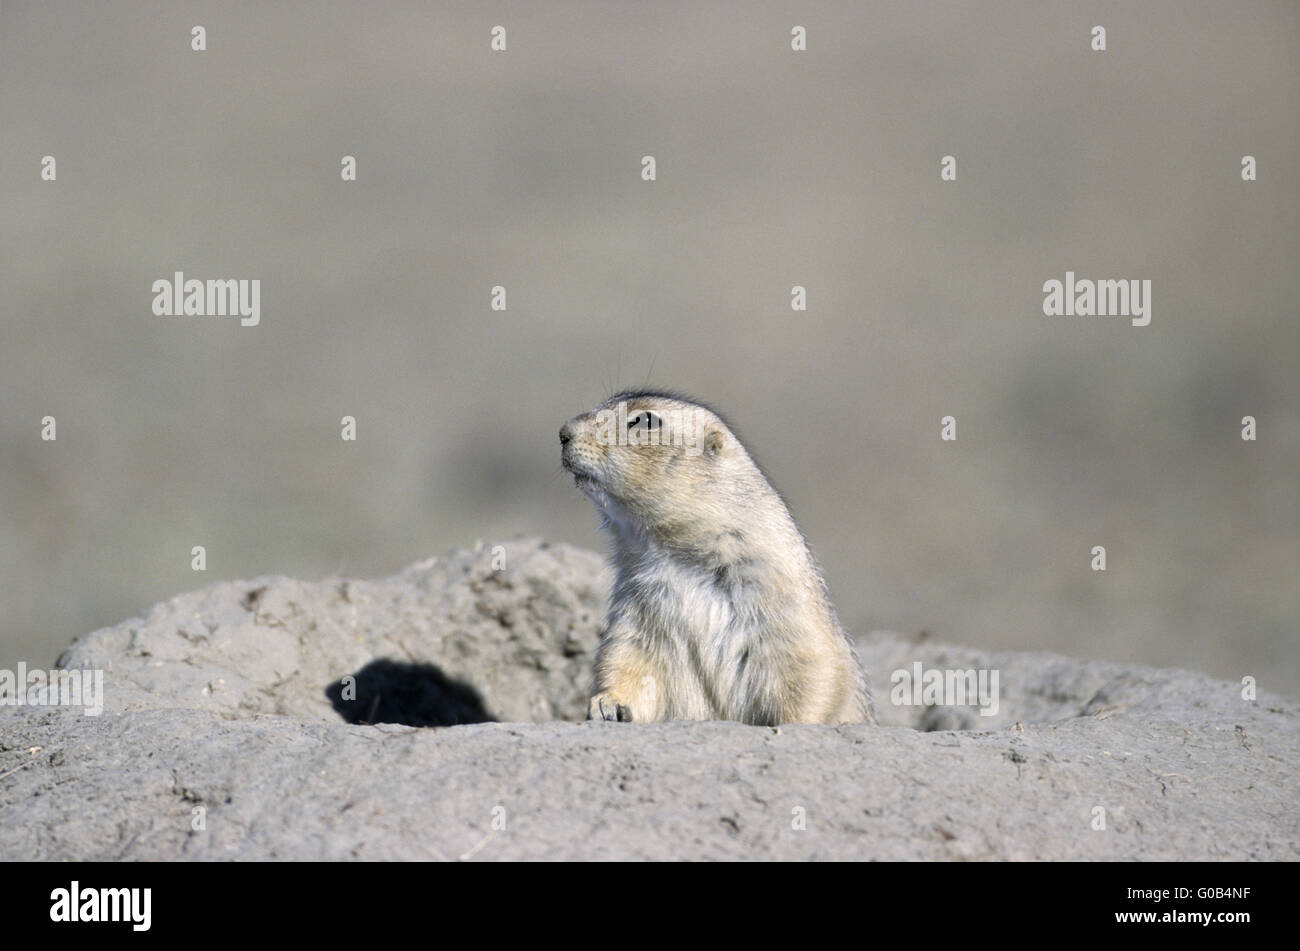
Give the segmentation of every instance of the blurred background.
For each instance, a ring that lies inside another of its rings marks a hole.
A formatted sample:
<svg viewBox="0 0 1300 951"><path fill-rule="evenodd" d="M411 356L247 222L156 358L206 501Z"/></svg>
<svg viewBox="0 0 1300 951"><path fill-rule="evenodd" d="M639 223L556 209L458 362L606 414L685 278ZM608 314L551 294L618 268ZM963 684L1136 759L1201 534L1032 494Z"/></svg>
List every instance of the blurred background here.
<svg viewBox="0 0 1300 951"><path fill-rule="evenodd" d="M71 638L213 581L269 574L382 576L449 548L534 534L600 549L594 511L558 469L558 426L619 388L649 383L685 390L722 408L788 501L823 565L844 625L857 634L884 627L974 645L1195 668L1300 695L1300 323L1300 4L1284 3L807 3L2 3L0 33L0 667L50 663ZM261 279L261 321L153 316L151 283L180 269L188 277ZM1042 283L1077 276L1152 281L1153 320L1044 317ZM957 157L958 181L940 182L941 156ZM357 156L358 181L340 180L341 156ZM808 52L790 51L793 25L807 27ZM957 417L957 442L939 440L942 416ZM1107 52L1089 49L1093 24L1107 27ZM1242 416L1258 418L1258 441L1241 441ZM192 546L206 546L207 573L190 570ZM57 158L57 182L40 181L42 156ZM1245 154L1257 157L1259 181L1240 180ZM794 284L807 287L808 311L790 310ZM492 286L507 288L508 311L489 308ZM357 441L340 440L342 416L357 417ZM206 27L207 52L190 51L193 25ZM507 52L488 49L495 24L506 27ZM1107 547L1107 571L1091 571L1092 546ZM39 438L44 415L57 417L57 442ZM639 178L645 154L656 156L658 181Z"/></svg>

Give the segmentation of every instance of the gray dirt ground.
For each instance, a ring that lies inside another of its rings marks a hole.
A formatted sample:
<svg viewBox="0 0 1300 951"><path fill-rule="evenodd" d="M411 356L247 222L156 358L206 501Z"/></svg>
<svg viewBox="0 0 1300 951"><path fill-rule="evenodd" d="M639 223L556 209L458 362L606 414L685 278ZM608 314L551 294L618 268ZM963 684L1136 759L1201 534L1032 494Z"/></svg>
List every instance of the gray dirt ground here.
<svg viewBox="0 0 1300 951"><path fill-rule="evenodd" d="M1268 694L1243 701L1240 685L1196 674L1024 653L995 654L876 633L859 644L883 726L757 728L730 723L603 724L579 722L607 579L600 556L568 546L521 539L505 547L506 568L493 570L491 548L418 563L390 580L303 582L279 577L218 584L159 604L143 616L80 638L59 659L62 669L103 668L106 704L98 717L68 707L0 706L0 859L1051 859L1300 859L1299 703ZM1001 671L998 715L982 718L970 710L894 706L889 699L889 672L919 660L929 667L991 667ZM344 676L356 677L356 699L344 699ZM1093 829L1096 807L1105 809L1105 830Z"/></svg>

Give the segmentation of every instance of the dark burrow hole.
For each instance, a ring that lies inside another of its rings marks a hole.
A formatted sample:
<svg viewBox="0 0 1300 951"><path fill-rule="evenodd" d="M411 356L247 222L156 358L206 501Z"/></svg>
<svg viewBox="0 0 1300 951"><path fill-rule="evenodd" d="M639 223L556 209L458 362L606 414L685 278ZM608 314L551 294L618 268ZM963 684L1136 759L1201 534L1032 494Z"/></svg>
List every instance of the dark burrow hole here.
<svg viewBox="0 0 1300 951"><path fill-rule="evenodd" d="M354 674L344 677L325 688L325 693L337 713L348 723L368 724L389 723L423 727L447 726L491 722L495 720L487 710L481 695L471 684L447 676L438 666L381 659L371 662Z"/></svg>

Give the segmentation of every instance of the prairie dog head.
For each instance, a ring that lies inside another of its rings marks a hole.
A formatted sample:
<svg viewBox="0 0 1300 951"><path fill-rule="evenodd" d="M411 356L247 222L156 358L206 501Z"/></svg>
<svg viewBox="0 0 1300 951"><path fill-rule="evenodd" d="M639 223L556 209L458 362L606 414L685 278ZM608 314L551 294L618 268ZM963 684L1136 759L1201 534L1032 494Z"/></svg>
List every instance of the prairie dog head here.
<svg viewBox="0 0 1300 951"><path fill-rule="evenodd" d="M562 466L574 476L576 486L592 499L608 520L620 526L634 526L654 532L717 515L734 497L734 489L751 483L758 471L725 422L708 408L670 394L655 392L626 392L615 395L592 410L569 421L560 430Z"/></svg>

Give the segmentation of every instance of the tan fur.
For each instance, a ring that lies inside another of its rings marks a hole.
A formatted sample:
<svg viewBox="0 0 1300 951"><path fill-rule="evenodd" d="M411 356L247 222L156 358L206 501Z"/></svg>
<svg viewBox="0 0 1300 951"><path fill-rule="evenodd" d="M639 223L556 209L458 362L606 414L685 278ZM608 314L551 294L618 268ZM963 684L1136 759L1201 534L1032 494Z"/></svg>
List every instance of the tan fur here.
<svg viewBox="0 0 1300 951"><path fill-rule="evenodd" d="M698 404L662 393L623 393L570 421L561 429L562 461L580 489L592 499L612 540L616 574L605 628L597 655L588 718L632 721L730 719L753 724L874 722L865 680L848 638L839 626L817 565L785 505L720 416Z"/></svg>

